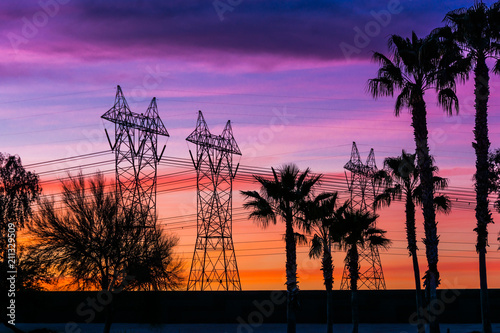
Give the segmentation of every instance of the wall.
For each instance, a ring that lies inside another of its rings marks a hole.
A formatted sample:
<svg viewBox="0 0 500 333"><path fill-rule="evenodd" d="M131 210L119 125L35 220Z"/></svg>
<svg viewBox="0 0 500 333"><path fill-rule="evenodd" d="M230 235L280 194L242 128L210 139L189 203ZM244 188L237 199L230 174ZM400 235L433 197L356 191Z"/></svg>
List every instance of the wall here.
<svg viewBox="0 0 500 333"><path fill-rule="evenodd" d="M18 293L16 297L16 323L37 323L84 322L91 319L91 322L103 322L102 305L109 301L111 296L114 301L114 322L135 323L232 323L262 320L267 323L285 322L286 314L285 291L193 292L177 291L175 292L124 292L116 294L107 294L92 292L38 292ZM360 311L360 321L366 323L408 323L411 315L415 310L415 292L411 290L389 290L385 291L359 291ZM471 323L480 322L479 290L440 290L438 296L439 301L435 304L435 312L441 314L440 321L452 323ZM297 319L299 323L325 323L326 311L326 296L324 291L300 291L300 309ZM334 323L350 323L350 293L346 291L334 291ZM490 290L491 316L494 322L500 320L500 289Z"/></svg>

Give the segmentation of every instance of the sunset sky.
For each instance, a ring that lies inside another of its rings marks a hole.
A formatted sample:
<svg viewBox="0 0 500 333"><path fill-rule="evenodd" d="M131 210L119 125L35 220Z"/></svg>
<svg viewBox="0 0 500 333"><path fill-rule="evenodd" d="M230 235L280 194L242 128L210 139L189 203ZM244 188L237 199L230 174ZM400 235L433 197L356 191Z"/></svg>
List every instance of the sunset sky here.
<svg viewBox="0 0 500 333"><path fill-rule="evenodd" d="M400 154L402 150L415 151L409 113L393 117L394 98L372 99L366 91L366 81L376 75L377 66L370 61L373 51L387 52L387 37L393 33L408 37L413 29L421 37L440 26L445 13L459 7L472 5L472 1L279 1L275 0L165 1L117 1L43 0L1 3L0 12L0 151L21 156L24 164L41 174L45 193L58 193L57 182L46 182L66 176L68 166L72 172L112 171L114 164L112 152L92 158L45 165L39 162L110 150L103 128L112 126L99 117L113 106L117 84L121 86L133 112L144 113L152 97L157 97L160 115L170 134L165 155L188 160L190 147L184 139L194 130L198 110L202 110L211 132L219 135L227 120L231 120L235 138L243 154L234 160L242 165L263 168L294 162L302 169L309 167L315 172L343 177L343 166L349 159L352 142L356 140L362 159L374 148L378 168L383 167L383 158ZM437 105L434 93L426 93L430 148L442 175L449 178L455 208L449 216L438 215L438 232L441 236L439 268L444 287L479 288L473 229L475 224L472 186L475 158L472 146L474 114L472 86L469 82L457 88L461 106L459 116L447 117ZM234 240L243 289L282 289L285 281L284 224L264 230L246 218L239 191L257 187L236 177L234 188ZM196 213L195 171L166 163L159 168L158 215L165 228L181 237L177 253L186 260L187 273L194 248ZM387 288L414 288L411 260L407 255L404 230L404 208L400 203L380 211L380 225L393 241L392 248L381 254ZM297 263L301 289L323 289L319 261L308 259L305 248L301 246ZM489 118L491 148L500 147L500 78L492 74ZM497 238L500 228L498 223L490 226L488 262L489 287L500 288L500 255ZM344 255L339 252L335 254L335 288L339 288ZM426 268L422 243L419 256L422 275ZM423 237L421 211L417 213L419 239Z"/></svg>

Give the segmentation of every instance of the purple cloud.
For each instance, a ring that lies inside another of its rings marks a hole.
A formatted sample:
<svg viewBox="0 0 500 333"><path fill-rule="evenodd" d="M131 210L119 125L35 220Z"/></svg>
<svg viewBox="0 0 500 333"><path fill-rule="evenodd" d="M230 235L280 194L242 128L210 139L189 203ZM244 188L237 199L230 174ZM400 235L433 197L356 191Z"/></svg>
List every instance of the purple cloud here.
<svg viewBox="0 0 500 333"><path fill-rule="evenodd" d="M39 3L7 4L8 10L2 14L2 29L7 42L13 43L14 34L26 39L27 43L19 43L16 47L51 54L67 54L88 60L135 57L139 54L146 57L160 57L188 59L209 55L215 61L224 54L248 56L270 56L290 59L315 59L319 61L343 60L347 58L370 58L372 50L385 51L388 36L393 33L408 35L413 29L422 35L441 24L441 20L446 12L462 4L455 2L436 2L425 1L415 2L406 0L342 2L316 1L312 2L290 1L267 1L219 0L211 2L185 1L121 1L43 0ZM23 36L23 32L29 31L30 23L38 32L32 36ZM47 13L47 22L43 21L43 12Z"/></svg>

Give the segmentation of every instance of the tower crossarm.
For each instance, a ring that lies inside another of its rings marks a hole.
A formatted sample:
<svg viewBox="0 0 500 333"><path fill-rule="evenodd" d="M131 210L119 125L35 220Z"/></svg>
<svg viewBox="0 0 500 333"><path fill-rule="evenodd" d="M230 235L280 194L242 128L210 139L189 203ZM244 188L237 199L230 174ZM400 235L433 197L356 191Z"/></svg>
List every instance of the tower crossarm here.
<svg viewBox="0 0 500 333"><path fill-rule="evenodd" d="M110 112L108 112L114 109L112 107L109 111L100 117L109 121L125 127L137 129L144 132L159 135L165 136L169 137L169 134L164 125L159 118L152 118L145 115L129 111L130 112L117 112L113 118Z"/></svg>
<svg viewBox="0 0 500 333"><path fill-rule="evenodd" d="M101 116L102 118L126 128L136 129L146 133L160 135L169 137L169 134L158 114L156 98L153 98L145 114L132 112L129 107L127 102L123 94L121 87L118 84L114 106Z"/></svg>
<svg viewBox="0 0 500 333"><path fill-rule="evenodd" d="M200 135L195 137L190 135L186 140L197 145L207 148L217 150L222 152L235 154L238 155L242 155L239 149L232 147L227 140L218 135L210 134L208 135Z"/></svg>
<svg viewBox="0 0 500 333"><path fill-rule="evenodd" d="M211 134L205 121L201 111L199 111L198 119L196 129L185 139L188 141L202 147L217 150L224 153L236 154L237 155L242 155L240 150L233 136L230 121L227 122L222 134L218 135Z"/></svg>

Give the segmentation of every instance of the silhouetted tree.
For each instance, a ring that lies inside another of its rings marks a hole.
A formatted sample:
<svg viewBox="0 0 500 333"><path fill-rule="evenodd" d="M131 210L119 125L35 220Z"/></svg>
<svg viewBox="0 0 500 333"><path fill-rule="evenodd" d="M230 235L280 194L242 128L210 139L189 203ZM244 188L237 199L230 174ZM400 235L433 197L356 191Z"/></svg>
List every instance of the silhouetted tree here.
<svg viewBox="0 0 500 333"><path fill-rule="evenodd" d="M497 192L497 199L494 204L496 210L500 213L500 149L496 149L494 152L489 154L489 174L490 182L489 186L490 188L490 192ZM500 241L500 231L497 240ZM500 250L500 246L499 246L497 250Z"/></svg>
<svg viewBox="0 0 500 333"><path fill-rule="evenodd" d="M479 256L480 289L483 332L488 333L492 332L488 301L486 263L486 250L488 233L487 225L492 222L491 215L488 206L488 156L490 144L487 125L489 90L489 69L486 62L486 58L497 58L493 69L496 73L500 73L500 61L498 56L500 52L500 2L494 3L490 8L481 1L475 1L472 7L453 10L446 14L445 20L453 30L453 37L472 61L474 76L475 112L474 145L476 157L475 187L476 191L476 215L477 225L475 229L477 236L476 250Z"/></svg>
<svg viewBox="0 0 500 333"><path fill-rule="evenodd" d="M129 283L128 288L136 290L146 290L150 291L171 290L179 289L182 285L183 280L182 275L182 263L173 253L174 249L178 242L178 238L164 233L163 229L155 228L146 231L143 237L143 246L135 247L136 252L131 254L128 266L128 270L133 273L134 277Z"/></svg>
<svg viewBox="0 0 500 333"><path fill-rule="evenodd" d="M31 248L47 269L55 269L62 276L70 278L69 286L79 289L99 290L111 293L125 289L143 289L162 290L178 288L182 282L181 262L173 256L173 248L177 243L177 238L165 234L157 227L145 228L135 227L130 221L131 216L119 213L115 196L112 192L105 193L105 182L101 173L87 181L82 174L62 183L63 189L62 199L63 205L59 210L53 199L41 200L39 212L34 216L31 231L39 240ZM106 321L104 332L109 332L111 324L112 297L110 293L111 302L106 305Z"/></svg>
<svg viewBox="0 0 500 333"><path fill-rule="evenodd" d="M55 284L55 273L46 269L41 261L37 258L32 249L28 246L21 246L18 253L16 286L18 291L45 291L49 285Z"/></svg>
<svg viewBox="0 0 500 333"><path fill-rule="evenodd" d="M406 234L409 253L412 258L416 291L416 304L418 320L417 328L419 333L425 333L425 327L422 315L422 308L423 304L422 300L420 274L417 253L417 249L415 207L421 204L422 189L419 178L419 170L416 164L416 154L408 154L403 150L401 156L395 157L389 157L384 160L384 170L380 170L375 176L376 180L380 181L385 188L383 192L376 197L374 201L374 208L390 205L394 199L401 200L404 196L406 220ZM445 195L439 195L434 197L435 208L439 211L449 213L451 209L451 204L449 198ZM447 187L447 179L433 175L434 190L438 191ZM438 172L437 167L433 166L433 173Z"/></svg>
<svg viewBox="0 0 500 333"><path fill-rule="evenodd" d="M279 218L285 223L286 265L287 305L287 333L296 333L296 315L298 286L297 275L296 252L296 245L297 241L305 241L304 236L294 231L294 227L301 227L303 212L302 208L306 200L310 200L313 188L317 184L321 177L321 175L310 176L310 170L308 169L301 173L297 166L292 165L285 165L276 171L272 167L273 178L269 179L259 176L253 176L261 185L260 193L256 191L243 191L241 192L248 201L243 205L245 209L251 209L250 217L261 223L265 229L270 223L275 224Z"/></svg>
<svg viewBox="0 0 500 333"><path fill-rule="evenodd" d="M335 214L341 214L341 211L347 208L347 204L337 208L338 192L326 192L318 195L312 200L305 202L304 215L305 221L304 225L307 232L313 234L310 243L309 258L321 258L321 269L323 273L323 278L327 296L327 333L333 333L333 296L332 292L333 286L333 274L332 241L331 228L335 218Z"/></svg>
<svg viewBox="0 0 500 333"><path fill-rule="evenodd" d="M374 226L378 216L370 212L358 210L353 210L350 208L338 212L330 232L333 237L333 241L337 243L340 248L347 252L346 259L346 264L349 270L350 280L353 333L358 333L359 319L359 311L357 285L359 277L359 249L374 248L387 248L390 244L390 240L385 237L386 231L379 229Z"/></svg>
<svg viewBox="0 0 500 333"><path fill-rule="evenodd" d="M9 287L7 285L7 271L15 271L18 265L17 260L17 231L23 227L32 214L32 204L39 196L41 189L38 182L39 179L37 174L25 170L19 156L14 156L0 153L0 230L2 234L0 241L0 247L2 262L1 264L0 283L2 295L0 299L2 302L1 319L3 324L17 332L21 332L13 325L9 324L6 314L7 291ZM15 242L9 242L10 239Z"/></svg>
<svg viewBox="0 0 500 333"><path fill-rule="evenodd" d="M395 115L398 116L403 108L408 108L411 113L416 147L417 162L420 172L424 221L426 253L428 269L424 277L424 284L429 291L430 302L436 300L436 289L440 282L438 267L438 243L437 226L434 208L432 162L429 150L426 115L427 111L424 96L426 90L435 89L438 94L438 103L443 107L447 114L452 114L453 106L458 113L458 100L455 93L455 82L457 78L465 79L464 68L467 68L468 61L464 60L457 45L442 36L446 31L442 30L441 35L432 34L424 38L418 38L413 31L411 38L405 38L393 34L389 39L390 58L378 52L374 53L373 58L380 66L377 77L368 81L368 90L375 99L381 96L393 96L395 90L399 91L395 106ZM439 333L439 326L437 319L430 322L431 333Z"/></svg>

